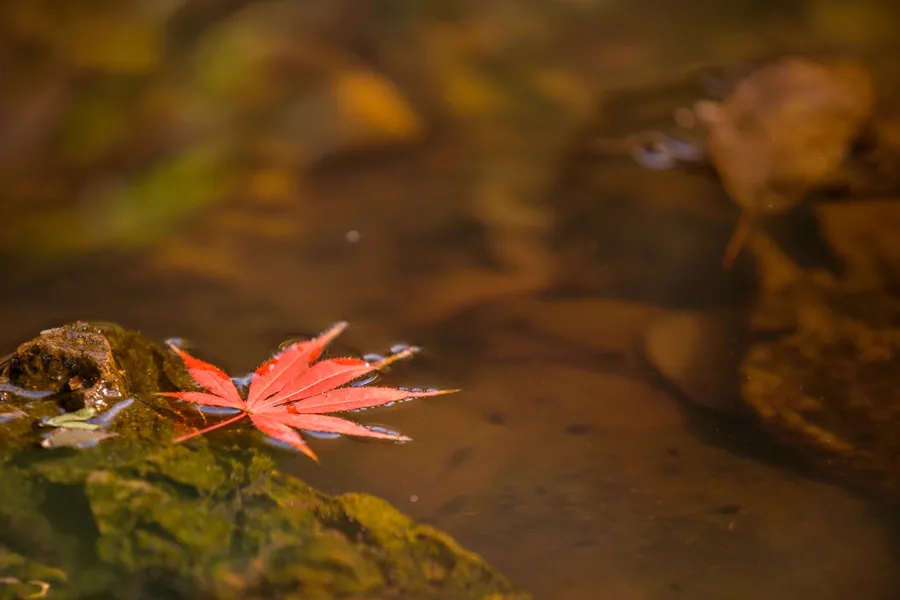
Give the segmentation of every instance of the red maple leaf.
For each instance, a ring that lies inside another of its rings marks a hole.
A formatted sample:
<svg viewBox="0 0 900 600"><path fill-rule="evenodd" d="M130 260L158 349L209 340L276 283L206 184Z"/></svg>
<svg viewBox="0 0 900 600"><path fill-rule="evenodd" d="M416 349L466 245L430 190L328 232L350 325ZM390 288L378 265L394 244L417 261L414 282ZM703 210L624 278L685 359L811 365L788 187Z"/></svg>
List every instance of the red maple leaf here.
<svg viewBox="0 0 900 600"><path fill-rule="evenodd" d="M346 328L347 323L340 322L318 337L290 345L258 367L252 377L245 401L229 376L217 367L191 356L174 345L169 346L182 358L192 378L208 392L169 392L158 394L202 405L236 409L242 411L235 416L173 440L179 443L248 417L256 428L275 439L295 447L314 460L319 460L295 429L404 441L410 439L399 434L377 432L348 420L325 414L375 407L405 399L450 393L457 390L411 391L385 387L365 386L341 387L365 375L415 353L418 348L410 347L374 362L353 358L335 358L315 362L327 345Z"/></svg>

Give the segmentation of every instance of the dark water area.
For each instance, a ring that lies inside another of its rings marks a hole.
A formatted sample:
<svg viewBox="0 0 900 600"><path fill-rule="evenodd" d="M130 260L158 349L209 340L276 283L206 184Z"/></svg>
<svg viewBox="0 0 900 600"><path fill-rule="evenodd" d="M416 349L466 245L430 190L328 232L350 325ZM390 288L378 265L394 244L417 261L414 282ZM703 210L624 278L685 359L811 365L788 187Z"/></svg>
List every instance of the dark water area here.
<svg viewBox="0 0 900 600"><path fill-rule="evenodd" d="M278 3L209 3L141 12L139 2L117 17L97 18L97 32L121 19L135 34L104 47L74 26L75 57L66 65L50 31L60 15L44 9L0 9L0 64L10 64L14 85L1 94L0 139L4 274L0 297L0 356L47 328L80 319L116 322L152 339L183 338L194 353L236 375L246 374L289 338L314 335L338 320L350 321L337 351L384 353L397 342L420 345L423 353L387 375L406 386L460 388L462 392L360 413L354 419L405 433L414 441L397 445L343 438L309 440L322 463L271 447L280 467L327 493L366 492L382 497L410 516L444 530L540 600L619 600L795 598L885 600L900 597L900 553L890 500L818 467L764 426L741 396L741 362L754 339L746 326L764 288L756 245L727 272L720 264L739 212L709 169L653 171L626 156L604 157L590 149L596 138L663 127L694 92L685 81L702 65L733 65L783 49L841 46L869 56L890 41L900 14L887 3L808 2L778 8L739 2L674 10L668 3L562 2L309 3L303 11ZM772 235L801 268L833 269L830 261L866 232L841 203L825 204L814 224L803 211L773 225ZM209 435L215 444L250 433L222 431ZM854 234L833 233L843 220ZM24 55L39 64L29 75ZM882 219L900 221L888 206Z"/></svg>

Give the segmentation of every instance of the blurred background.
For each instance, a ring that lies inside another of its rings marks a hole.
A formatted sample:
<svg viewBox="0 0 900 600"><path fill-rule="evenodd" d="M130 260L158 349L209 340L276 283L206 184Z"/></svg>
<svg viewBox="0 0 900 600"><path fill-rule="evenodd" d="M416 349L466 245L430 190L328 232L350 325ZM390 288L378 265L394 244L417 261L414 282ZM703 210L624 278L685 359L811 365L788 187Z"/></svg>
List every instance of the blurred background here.
<svg viewBox="0 0 900 600"><path fill-rule="evenodd" d="M891 0L686 1L636 0L194 0L14 0L0 3L0 253L4 266L0 313L2 354L46 328L77 319L114 321L159 340L176 335L189 341L194 352L236 374L247 372L288 337L318 333L334 321L348 319L347 351L382 351L398 341L424 345L423 356L396 373L408 385L463 387L465 393L379 412L374 418L413 437L416 442L392 448L343 440L317 442L322 468L283 454L284 467L329 492L356 490L380 494L414 517L438 524L540 598L590 599L896 598L900 592L899 559L889 518L852 493L794 471L753 431L730 432L724 446L696 433L696 416L639 355L646 325L660 316L742 309L758 284L748 267L723 272L719 264L738 211L714 176L675 170L655 171L630 159L610 160L592 149L594 139L670 127L674 110L697 99L694 75L709 67L726 69L782 52L836 50L859 56L878 74L896 67L900 11ZM709 357L737 353L733 335L701 342L678 333L669 345Z"/></svg>

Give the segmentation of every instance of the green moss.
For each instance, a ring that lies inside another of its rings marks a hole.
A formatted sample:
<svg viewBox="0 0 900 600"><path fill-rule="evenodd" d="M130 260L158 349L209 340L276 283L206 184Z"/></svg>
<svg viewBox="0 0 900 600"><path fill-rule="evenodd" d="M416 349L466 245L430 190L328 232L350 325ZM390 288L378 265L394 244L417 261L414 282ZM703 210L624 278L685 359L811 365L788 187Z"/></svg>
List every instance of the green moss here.
<svg viewBox="0 0 900 600"><path fill-rule="evenodd" d="M150 570L192 571L206 562L216 562L226 556L234 515L229 506L204 499L190 499L164 483L152 483L140 478L132 478L109 471L96 471L87 479L85 491L99 531L98 552L102 561L129 571Z"/></svg>
<svg viewBox="0 0 900 600"><path fill-rule="evenodd" d="M33 559L48 562L58 561L62 555L49 519L34 509L44 502L44 489L27 478L19 469L5 468L0 474L0 539L3 547L10 551L28 553Z"/></svg>
<svg viewBox="0 0 900 600"><path fill-rule="evenodd" d="M506 581L495 573L481 557L462 548L451 538L433 527L417 524L383 500L364 494L345 494L336 499L336 505L329 506L331 519L337 517L357 529L357 535L365 539L374 546L391 554L392 558L388 566L394 566L391 579L403 589L413 589L422 594L427 594L431 590L439 590L443 593L451 593L455 590L465 589L472 598L483 598L493 590L505 589L511 594L511 589Z"/></svg>
<svg viewBox="0 0 900 600"><path fill-rule="evenodd" d="M145 477L163 477L180 485L192 487L198 494L208 495L234 487L234 481L229 482L229 476L243 466L231 464L226 471L208 447L203 446L196 450L192 450L182 445L169 445L158 449L147 456L136 465L138 473ZM237 477L242 478L242 473L237 473Z"/></svg>

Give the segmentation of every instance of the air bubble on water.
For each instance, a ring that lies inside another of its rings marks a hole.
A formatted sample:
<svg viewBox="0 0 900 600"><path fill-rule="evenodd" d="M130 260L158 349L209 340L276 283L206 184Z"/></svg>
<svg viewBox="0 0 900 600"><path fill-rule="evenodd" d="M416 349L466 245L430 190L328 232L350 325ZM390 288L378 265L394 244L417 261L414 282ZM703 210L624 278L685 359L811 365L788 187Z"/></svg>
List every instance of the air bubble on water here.
<svg viewBox="0 0 900 600"><path fill-rule="evenodd" d="M703 156L703 152L699 145L683 140L676 138L669 139L669 152L679 160L687 162L699 162Z"/></svg>
<svg viewBox="0 0 900 600"><path fill-rule="evenodd" d="M134 403L134 398L132 397L121 401L115 404L110 408L104 412L88 420L87 423L99 425L102 427L106 427L110 426L120 413Z"/></svg>
<svg viewBox="0 0 900 600"><path fill-rule="evenodd" d="M232 377L231 379L234 384L239 388L244 388L248 387L254 375L252 372L242 377Z"/></svg>
<svg viewBox="0 0 900 600"><path fill-rule="evenodd" d="M330 432L321 432L306 430L300 430L305 434L309 435L309 436L314 438L327 440L334 439L342 437L341 434Z"/></svg>
<svg viewBox="0 0 900 600"><path fill-rule="evenodd" d="M393 354L397 354L408 350L412 347L411 344L405 343L398 343L390 346L390 352Z"/></svg>
<svg viewBox="0 0 900 600"><path fill-rule="evenodd" d="M16 410L8 412L0 413L0 423L7 423L14 420L27 416L26 412L19 410Z"/></svg>
<svg viewBox="0 0 900 600"><path fill-rule="evenodd" d="M173 346L177 348L182 349L186 347L190 347L190 343L184 338L180 337L172 337L164 340L165 344Z"/></svg>
<svg viewBox="0 0 900 600"><path fill-rule="evenodd" d="M379 425L373 425L369 424L371 425L366 425L366 428L374 432L388 435L395 436L399 438L403 438L402 434L398 431L394 429L385 426ZM397 442L402 442L402 439L398 439Z"/></svg>
<svg viewBox="0 0 900 600"><path fill-rule="evenodd" d="M29 390L7 383L0 383L0 392L7 392L13 395L31 399L39 399L53 394L53 391L35 391Z"/></svg>
<svg viewBox="0 0 900 600"><path fill-rule="evenodd" d="M299 452L297 448L287 443L268 436L264 436L263 440L267 445L283 450L294 452Z"/></svg>
<svg viewBox="0 0 900 600"><path fill-rule="evenodd" d="M651 170L668 170L673 169L676 165L676 161L669 150L657 143L648 146L635 149L632 155L634 160L640 165Z"/></svg>
<svg viewBox="0 0 900 600"><path fill-rule="evenodd" d="M383 355L376 353L368 353L363 355L362 359L370 363L379 362L385 359Z"/></svg>
<svg viewBox="0 0 900 600"><path fill-rule="evenodd" d="M377 372L364 376L353 382L351 384L352 387L361 387L371 383L378 379L379 375Z"/></svg>
<svg viewBox="0 0 900 600"><path fill-rule="evenodd" d="M210 406L196 405L196 409L203 414L217 416L223 416L234 415L242 411L234 408L226 407Z"/></svg>
<svg viewBox="0 0 900 600"><path fill-rule="evenodd" d="M409 391L413 393L422 393L424 390L421 388L411 388Z"/></svg>

